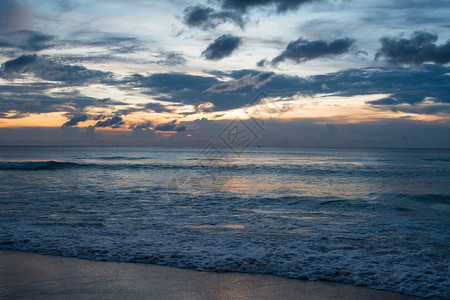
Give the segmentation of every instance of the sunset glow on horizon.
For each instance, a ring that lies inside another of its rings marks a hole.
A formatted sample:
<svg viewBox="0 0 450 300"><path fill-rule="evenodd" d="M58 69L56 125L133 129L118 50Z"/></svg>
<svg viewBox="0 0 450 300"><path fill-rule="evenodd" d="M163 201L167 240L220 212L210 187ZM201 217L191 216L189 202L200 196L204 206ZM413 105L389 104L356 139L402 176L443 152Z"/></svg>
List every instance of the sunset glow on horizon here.
<svg viewBox="0 0 450 300"><path fill-rule="evenodd" d="M258 110L258 117L285 125L286 136L295 136L304 129L292 125L296 122L313 126L330 124L338 128L351 123L357 132L359 123L381 128L385 120L395 120L398 143L393 140L393 146L401 146L405 137L416 139L419 147L421 137L429 137L431 126L435 135L449 129L450 103L449 97L450 75L449 33L446 27L448 7L435 4L425 8L413 1L408 4L388 4L383 1L368 2L362 1L294 1L286 7L274 0L253 5L234 6L225 0L216 2L179 0L157 2L151 1L67 1L47 0L42 2L5 0L0 3L0 16L3 21L0 28L0 127L5 134L0 144L14 144L28 137L18 137L9 130L35 128L35 137L40 128L52 129L67 142L71 140L70 133L88 131L97 132L89 139L101 137L102 133L116 131L132 137L137 131L146 131L149 144L158 144L158 136L173 136L172 142L183 144L177 137L182 132L198 138L205 133L199 120L209 120L208 124L250 118L248 110ZM382 8L393 16L375 24L369 17ZM449 138L438 138L435 146L450 145ZM419 10L422 17L411 23L408 16ZM281 110L275 114L265 111L270 106ZM425 130L406 130L410 125ZM51 143L66 143L58 138ZM77 137L76 144L83 144L83 140ZM384 135L380 128L380 144ZM335 133L346 135L341 129Z"/></svg>

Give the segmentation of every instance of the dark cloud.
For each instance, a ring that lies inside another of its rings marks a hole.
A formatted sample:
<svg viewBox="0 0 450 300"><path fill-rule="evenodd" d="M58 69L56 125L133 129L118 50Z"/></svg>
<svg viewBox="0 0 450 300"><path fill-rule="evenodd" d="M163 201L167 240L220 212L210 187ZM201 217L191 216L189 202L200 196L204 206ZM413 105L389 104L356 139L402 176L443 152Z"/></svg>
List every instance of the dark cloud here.
<svg viewBox="0 0 450 300"><path fill-rule="evenodd" d="M377 101L370 101L369 104L375 105L378 109L386 111L400 112L417 114L438 115L450 115L450 103L446 103L434 102L434 99L428 99L416 104L412 105L406 105L402 103L397 102L396 99L390 99L388 98L383 101L375 102Z"/></svg>
<svg viewBox="0 0 450 300"><path fill-rule="evenodd" d="M177 127L174 129L178 132L181 132L186 130L186 126L185 125L181 125Z"/></svg>
<svg viewBox="0 0 450 300"><path fill-rule="evenodd" d="M234 91L239 90L245 87L250 86L254 89L258 89L259 88L271 80L275 73L271 72L262 72L256 75L247 74L236 80L228 81L224 83L220 83L212 86L205 91L216 93Z"/></svg>
<svg viewBox="0 0 450 300"><path fill-rule="evenodd" d="M143 89L143 93L151 96L154 100L191 105L198 107L207 107L209 111L222 111L244 107L252 102L254 98L260 92L255 92L255 88L259 87L270 96L287 100L297 96L308 97L318 95L329 94L334 96L349 97L360 95L370 95L387 94L387 99L368 102L368 105L381 108L381 105L415 104L426 105L432 99L433 103L450 103L450 75L450 67L429 64L414 68L374 68L352 69L325 74L303 77L269 73L262 73L256 70L236 70L228 73L224 72L210 72L218 75L212 76L200 76L177 73L167 73L153 74L149 76L134 75L126 79L123 86ZM164 107L161 103L152 108L150 103L148 109L156 108L156 112L162 112Z"/></svg>
<svg viewBox="0 0 450 300"><path fill-rule="evenodd" d="M45 49L50 48L54 46L51 42L56 38L50 35L43 34L39 32L35 31L27 30L20 30L18 31L8 32L4 33L0 33L0 47L7 48L15 48L28 51L39 51Z"/></svg>
<svg viewBox="0 0 450 300"><path fill-rule="evenodd" d="M367 103L374 105L389 105L398 104L396 100L392 98L382 98L382 99L370 101Z"/></svg>
<svg viewBox="0 0 450 300"><path fill-rule="evenodd" d="M317 58L334 56L346 53L350 51L353 44L354 40L348 38L338 39L328 43L328 42L321 40L313 41L309 41L300 37L298 40L290 42L284 51L278 56L273 59L271 63L275 65L283 61L288 60L292 61L296 63L300 63Z"/></svg>
<svg viewBox="0 0 450 300"><path fill-rule="evenodd" d="M15 59L5 62L2 67L2 74L23 73L28 72L33 67L37 60L37 55L35 54L33 55L23 55Z"/></svg>
<svg viewBox="0 0 450 300"><path fill-rule="evenodd" d="M436 65L424 65L420 68L378 68L352 69L328 74L311 76L307 82L297 81L297 88L307 94L311 95L324 93L324 92L344 97L348 97L360 95L388 94L389 96L384 98L372 101L368 101L367 104L382 110L387 110L407 112L413 112L427 114L448 113L448 105L450 102L450 78L447 74L450 72L450 68ZM283 86L288 89L292 86L293 78L283 78L282 82L278 83L279 86ZM266 88L270 90L272 84L277 82L280 78L277 76L270 82ZM322 84L326 84L326 91L321 90Z"/></svg>
<svg viewBox="0 0 450 300"><path fill-rule="evenodd" d="M450 77L446 74L450 72L450 68L448 67L433 65L425 65L420 68L408 69L410 68L375 68L353 69L346 70L320 75L315 75L305 78L294 76L279 75L275 76L264 86L264 90L276 97L289 97L297 94L305 96L312 96L326 93L334 96L349 97L363 95L388 94L389 97L367 103L376 107L379 105L409 104L407 105L426 104L428 99L434 99L433 102L438 103L450 103Z"/></svg>
<svg viewBox="0 0 450 300"><path fill-rule="evenodd" d="M93 63L96 64L108 64L112 62L116 62L126 64L141 64L142 62L141 60L134 58L121 56L113 54L91 54L87 55L66 55L58 57L58 61L62 63L73 64Z"/></svg>
<svg viewBox="0 0 450 300"><path fill-rule="evenodd" d="M271 5L275 5L278 13L284 12L288 10L295 10L301 5L309 2L313 2L315 0L248 0L244 1L240 0L222 0L223 6L225 8L235 9L243 12L250 8Z"/></svg>
<svg viewBox="0 0 450 300"><path fill-rule="evenodd" d="M31 18L31 15L26 6L22 5L22 1L14 0L0 0L0 33L3 32L14 31L12 30L22 29L28 25Z"/></svg>
<svg viewBox="0 0 450 300"><path fill-rule="evenodd" d="M95 126L96 127L105 127L118 128L122 125L124 125L124 123L122 117L118 116L116 116L107 119L103 121L98 121Z"/></svg>
<svg viewBox="0 0 450 300"><path fill-rule="evenodd" d="M126 115L131 114L135 112L151 112L160 113L169 112L173 112L173 109L168 106L169 105L164 105L159 103L151 102L152 103L148 103L142 104L143 103L133 105L129 105L125 108L119 109L114 112L118 115ZM182 104L178 104L177 103L173 104L169 104L172 106L179 106Z"/></svg>
<svg viewBox="0 0 450 300"><path fill-rule="evenodd" d="M92 61L99 62L103 62L107 60L114 60L126 62L132 60L116 54L132 53L144 49L141 41L134 37L122 36L101 32L83 32L81 39L60 40L56 36L44 34L40 32L29 30L19 30L10 32L0 33L0 49L9 49L13 51L17 49L36 52L41 50L58 47L66 48L81 47L105 47L110 53L98 55L85 55L73 57L67 56L64 57L65 60L71 60L75 62Z"/></svg>
<svg viewBox="0 0 450 300"><path fill-rule="evenodd" d="M245 23L242 14L234 11L216 11L212 8L199 5L187 7L184 11L184 16L183 20L186 25L190 27L198 27L204 30L214 28L218 25L226 22L230 22L235 24L243 29Z"/></svg>
<svg viewBox="0 0 450 300"><path fill-rule="evenodd" d="M4 84L0 85L0 115L3 117L14 118L18 118L26 116L30 114L36 114L56 112L65 112L69 118L87 114L84 112L89 108L114 109L116 105L129 105L125 103L108 99L99 99L82 95L78 91L66 92L58 92L50 91L62 86L50 83L35 82L33 83L23 83L19 85L15 84Z"/></svg>
<svg viewBox="0 0 450 300"><path fill-rule="evenodd" d="M223 3L220 11L213 8L201 5L189 6L184 11L183 22L190 27L197 27L205 30L212 29L223 23L232 23L243 29L249 18L243 18L249 8L258 7L271 6L276 7L276 11L279 13L283 13L289 10L295 10L302 4L318 0L253 0L249 1L233 0L218 0Z"/></svg>
<svg viewBox="0 0 450 300"><path fill-rule="evenodd" d="M153 95L158 94L171 94L186 91L184 92L192 91L197 93L197 94L202 92L218 82L217 78L203 76L189 75L181 73L157 73L149 76L144 76L137 74L135 74L125 80L124 83L134 84L135 86L140 87L149 88L149 93ZM165 100L170 99L163 96L159 98Z"/></svg>
<svg viewBox="0 0 450 300"><path fill-rule="evenodd" d="M385 58L389 63L396 64L411 64L418 65L427 62L432 62L438 64L445 64L450 62L450 41L448 41L444 44L438 46L434 43L438 40L438 35L417 31L419 32L414 32L411 38L390 38L386 37L379 39L382 45L376 54L376 59Z"/></svg>
<svg viewBox="0 0 450 300"><path fill-rule="evenodd" d="M339 72L338 80L347 80L347 82L340 83L329 81L327 85L331 92L336 89L336 85L340 84L341 88L340 94L344 96L362 94L390 94L389 99L379 100L384 104L395 104L399 104L403 103L412 105L422 103L428 98L433 98L435 102L450 103L450 78L446 75L450 70L449 68L430 65L426 65L422 68L418 69L409 69L405 68L393 69L372 69L352 70ZM378 103L375 102L370 104L376 105Z"/></svg>
<svg viewBox="0 0 450 300"><path fill-rule="evenodd" d="M184 65L187 61L183 56L183 54L178 52L169 52L164 55L164 59L156 61L157 64L165 66L171 66Z"/></svg>
<svg viewBox="0 0 450 300"><path fill-rule="evenodd" d="M257 67L264 67L266 65L267 61L266 59L263 59L257 62Z"/></svg>
<svg viewBox="0 0 450 300"><path fill-rule="evenodd" d="M213 86L222 83L217 78L209 76L204 76L188 75L180 73L160 73L148 76L144 76L136 74L126 79L124 83L127 87L131 86L145 89L144 93L149 95L155 100L180 103L198 106L207 103L213 103L215 110L227 110L244 106L251 102L254 96L254 92L250 86L245 87L238 91L233 91L218 93L206 91ZM236 78L236 79L251 73L247 72ZM154 104L149 104L150 109L155 108ZM255 76L260 73L256 71L251 75ZM156 108L161 109L158 105Z"/></svg>
<svg viewBox="0 0 450 300"><path fill-rule="evenodd" d="M112 73L88 69L82 66L77 66L62 64L54 60L34 54L35 55L23 55L15 59L5 62L2 66L0 75L5 78L10 79L19 77L25 73L31 73L44 80L53 81L58 81L73 85L82 85L106 81L112 78Z"/></svg>
<svg viewBox="0 0 450 300"><path fill-rule="evenodd" d="M162 104L158 103L147 103L143 106L145 109L149 109L153 111L154 112L159 113L166 112L170 112L173 111L166 106Z"/></svg>
<svg viewBox="0 0 450 300"><path fill-rule="evenodd" d="M129 127L133 130L131 134L133 138L138 138L140 141L145 142L151 141L154 142L159 136L152 128L152 123L149 121L138 124L135 124Z"/></svg>
<svg viewBox="0 0 450 300"><path fill-rule="evenodd" d="M85 115L79 115L81 116L76 116L72 118L67 122L62 125L64 126L76 126L79 122L83 122L87 120L89 118Z"/></svg>
<svg viewBox="0 0 450 300"><path fill-rule="evenodd" d="M149 121L142 123L133 125L130 127L131 129L140 130L149 130L152 126L152 122L150 121Z"/></svg>
<svg viewBox="0 0 450 300"><path fill-rule="evenodd" d="M186 126L184 125L176 125L177 121L178 120L174 120L172 121L164 124L160 124L156 126L155 130L164 131L176 131L181 132L186 130Z"/></svg>
<svg viewBox="0 0 450 300"><path fill-rule="evenodd" d="M211 60L219 60L231 55L233 51L235 51L241 44L241 38L237 37L227 34L226 34L219 37L204 50L202 54L206 59Z"/></svg>

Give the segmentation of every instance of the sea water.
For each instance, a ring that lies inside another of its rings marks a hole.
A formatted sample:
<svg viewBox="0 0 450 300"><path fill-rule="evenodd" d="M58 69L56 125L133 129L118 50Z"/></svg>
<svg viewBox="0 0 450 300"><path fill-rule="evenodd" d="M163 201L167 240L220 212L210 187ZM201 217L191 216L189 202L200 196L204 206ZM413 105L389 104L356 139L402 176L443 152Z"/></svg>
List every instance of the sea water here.
<svg viewBox="0 0 450 300"><path fill-rule="evenodd" d="M221 155L212 156L202 148L105 147L0 147L0 249L6 249L83 258L94 260L148 263L216 272L230 271L273 274L278 276L311 280L327 280L429 297L449 297L450 226L450 149L322 149L250 148L239 154L224 150L216 149Z"/></svg>

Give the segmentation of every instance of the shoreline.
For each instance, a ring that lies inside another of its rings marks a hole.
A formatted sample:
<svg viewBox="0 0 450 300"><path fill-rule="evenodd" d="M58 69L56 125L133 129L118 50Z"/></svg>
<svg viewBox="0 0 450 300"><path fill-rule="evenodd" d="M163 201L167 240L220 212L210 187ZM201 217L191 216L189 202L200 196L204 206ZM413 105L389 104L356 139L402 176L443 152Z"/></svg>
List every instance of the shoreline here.
<svg viewBox="0 0 450 300"><path fill-rule="evenodd" d="M119 262L102 262L70 257L53 256L5 250L0 250L0 298L9 299L34 299L38 298L67 299L119 299L123 298L144 299L300 299L424 299L419 297L407 295L389 291L379 290L339 283L322 281L308 281L278 277L273 275L242 273L222 273L204 272L157 265Z"/></svg>

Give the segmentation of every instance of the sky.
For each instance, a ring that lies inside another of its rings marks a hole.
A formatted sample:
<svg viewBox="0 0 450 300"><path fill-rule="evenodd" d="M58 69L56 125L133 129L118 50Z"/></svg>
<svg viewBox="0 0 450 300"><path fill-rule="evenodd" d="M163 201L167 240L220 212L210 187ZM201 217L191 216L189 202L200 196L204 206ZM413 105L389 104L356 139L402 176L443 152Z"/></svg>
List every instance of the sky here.
<svg viewBox="0 0 450 300"><path fill-rule="evenodd" d="M191 146L203 146L216 139L226 143L237 142L247 146L297 147L450 147L450 1L312 0L181 0L159 1L129 0L0 0L0 145ZM238 137L243 131L246 137Z"/></svg>

